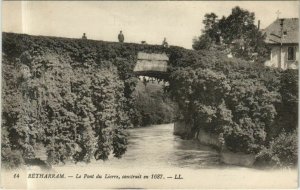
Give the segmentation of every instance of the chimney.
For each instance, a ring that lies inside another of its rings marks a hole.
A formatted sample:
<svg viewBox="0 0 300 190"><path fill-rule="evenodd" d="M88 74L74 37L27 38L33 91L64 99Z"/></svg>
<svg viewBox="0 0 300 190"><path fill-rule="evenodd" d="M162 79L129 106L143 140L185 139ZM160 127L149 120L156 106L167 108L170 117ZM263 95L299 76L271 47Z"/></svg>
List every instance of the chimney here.
<svg viewBox="0 0 300 190"><path fill-rule="evenodd" d="M257 27L259 31L260 29L260 20L258 20L258 24Z"/></svg>
<svg viewBox="0 0 300 190"><path fill-rule="evenodd" d="M280 19L280 25L281 33L281 37L282 39L283 31L283 25L284 19Z"/></svg>
<svg viewBox="0 0 300 190"><path fill-rule="evenodd" d="M283 27L283 23L284 19L280 19L280 25L282 29Z"/></svg>
<svg viewBox="0 0 300 190"><path fill-rule="evenodd" d="M279 67L282 67L282 45L283 31L283 25L284 19L280 19L280 27L281 31L280 38L280 48L279 63Z"/></svg>

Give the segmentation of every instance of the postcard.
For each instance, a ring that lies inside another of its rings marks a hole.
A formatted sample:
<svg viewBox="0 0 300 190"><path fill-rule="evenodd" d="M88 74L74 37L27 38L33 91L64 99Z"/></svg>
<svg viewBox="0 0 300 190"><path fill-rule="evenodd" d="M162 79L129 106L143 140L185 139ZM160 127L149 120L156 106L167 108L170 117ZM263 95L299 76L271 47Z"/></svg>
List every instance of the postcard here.
<svg viewBox="0 0 300 190"><path fill-rule="evenodd" d="M8 189L209 189L289 189L298 187L298 96L299 38L299 1L2 1L2 14L1 153L1 188Z"/></svg>

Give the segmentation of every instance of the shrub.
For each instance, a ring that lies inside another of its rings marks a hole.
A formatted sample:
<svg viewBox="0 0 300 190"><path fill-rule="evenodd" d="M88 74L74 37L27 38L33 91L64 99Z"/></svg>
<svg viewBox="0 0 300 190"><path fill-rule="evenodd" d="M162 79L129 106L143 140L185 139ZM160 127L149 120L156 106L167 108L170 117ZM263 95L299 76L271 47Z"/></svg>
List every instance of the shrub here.
<svg viewBox="0 0 300 190"><path fill-rule="evenodd" d="M298 115L298 71L296 70L285 70L287 71L283 71L280 77L280 84L279 91L281 95L281 102L275 106L278 111L279 115L276 119L276 121L272 132L275 136L283 129L287 132L291 132L297 128L298 124L298 119L297 121Z"/></svg>
<svg viewBox="0 0 300 190"><path fill-rule="evenodd" d="M249 153L258 152L261 148L264 143L266 133L264 129L263 123L259 123L254 121L250 118L243 118L245 119L241 119L238 123L233 124L232 126L228 126L224 127L224 138L226 147L230 150L234 152L240 152Z"/></svg>
<svg viewBox="0 0 300 190"><path fill-rule="evenodd" d="M293 133L288 133L284 131L279 134L275 139L271 141L268 147L261 150L261 151L257 156L257 163L261 165L261 162L266 163L270 166L279 166L292 167L296 165L298 161L298 137L296 129Z"/></svg>
<svg viewBox="0 0 300 190"><path fill-rule="evenodd" d="M10 149L2 149L1 155L1 159L3 168L9 169L13 169L18 168L24 165L25 162L24 161L21 151L13 151Z"/></svg>

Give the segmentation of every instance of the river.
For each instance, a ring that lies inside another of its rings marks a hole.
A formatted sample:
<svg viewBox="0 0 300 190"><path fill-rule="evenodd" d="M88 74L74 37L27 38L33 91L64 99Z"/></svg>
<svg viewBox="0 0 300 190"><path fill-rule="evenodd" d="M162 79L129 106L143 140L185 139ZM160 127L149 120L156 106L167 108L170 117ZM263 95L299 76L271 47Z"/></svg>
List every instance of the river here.
<svg viewBox="0 0 300 190"><path fill-rule="evenodd" d="M155 125L147 127L137 128L128 130L130 134L128 144L128 149L121 159L111 158L104 164L120 168L134 167L139 166L155 168L189 168L193 169L206 168L214 168L220 166L220 160L218 152L210 147L199 144L196 140L184 140L177 136L173 135L173 124L165 124L161 125Z"/></svg>

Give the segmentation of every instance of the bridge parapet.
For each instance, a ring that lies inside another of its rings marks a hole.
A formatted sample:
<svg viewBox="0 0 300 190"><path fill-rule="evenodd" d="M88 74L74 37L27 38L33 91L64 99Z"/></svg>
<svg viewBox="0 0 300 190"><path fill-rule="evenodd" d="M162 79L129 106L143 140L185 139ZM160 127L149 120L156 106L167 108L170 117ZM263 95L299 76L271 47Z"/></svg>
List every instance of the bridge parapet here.
<svg viewBox="0 0 300 190"><path fill-rule="evenodd" d="M137 63L134 69L134 72L138 74L144 74L144 75L156 73L163 73L167 72L167 68L169 59L167 55L164 53L159 54L149 53L139 52L138 55L137 59Z"/></svg>

